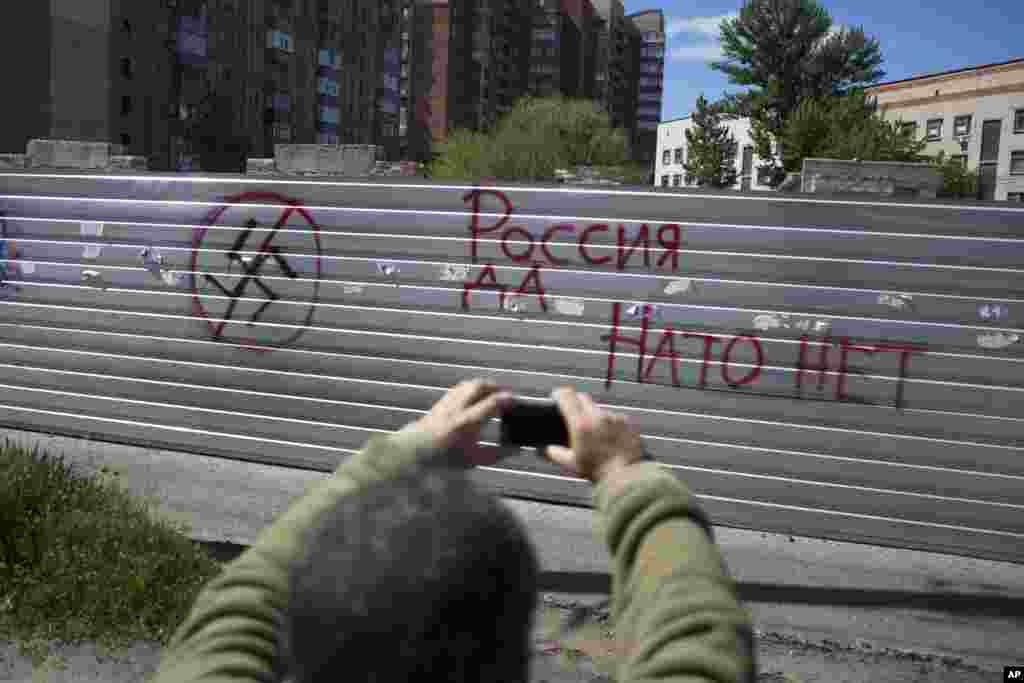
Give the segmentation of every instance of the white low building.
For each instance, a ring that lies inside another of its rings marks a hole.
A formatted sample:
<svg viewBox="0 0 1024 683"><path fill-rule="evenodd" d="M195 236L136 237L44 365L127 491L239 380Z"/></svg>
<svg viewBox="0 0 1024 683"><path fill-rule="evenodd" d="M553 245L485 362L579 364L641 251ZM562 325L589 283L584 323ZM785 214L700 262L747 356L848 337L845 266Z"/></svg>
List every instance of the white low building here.
<svg viewBox="0 0 1024 683"><path fill-rule="evenodd" d="M1024 58L1011 61L921 76L880 84L867 91L877 99L881 113L889 120L901 119L929 142L924 154L935 155L941 151L958 158L972 170L978 169L980 199L1024 201Z"/></svg>
<svg viewBox="0 0 1024 683"><path fill-rule="evenodd" d="M690 116L660 123L658 127L657 147L654 184L661 187L680 187L695 184L687 182L684 164L688 156L686 131L694 126ZM736 159L737 179L733 189L744 190L771 190L764 175L759 172L758 168L762 162L756 154L753 141L750 136L750 120L745 118L722 122L730 131L738 144Z"/></svg>

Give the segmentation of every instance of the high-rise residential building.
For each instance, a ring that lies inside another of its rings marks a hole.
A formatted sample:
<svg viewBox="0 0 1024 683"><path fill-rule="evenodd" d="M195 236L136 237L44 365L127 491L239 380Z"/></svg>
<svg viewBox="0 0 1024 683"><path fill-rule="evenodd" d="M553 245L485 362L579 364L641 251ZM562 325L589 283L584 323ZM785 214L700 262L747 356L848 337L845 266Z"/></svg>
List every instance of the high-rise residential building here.
<svg viewBox="0 0 1024 683"><path fill-rule="evenodd" d="M20 22L0 44L6 63L24 66L11 72L19 98L7 98L0 152L21 152L30 138L58 138L113 142L129 153L147 156L157 170L237 170L246 157L273 156L274 145L290 143L381 144L391 159L426 159L452 128L488 129L526 93L594 98L607 108L615 125L627 129L636 148L638 120L650 125L654 89L639 89L640 70L652 68L641 36L663 31L659 12L624 16L621 0L50 0L19 11Z"/></svg>
<svg viewBox="0 0 1024 683"><path fill-rule="evenodd" d="M638 74L636 81L636 126L634 136L634 159L640 162L654 165L657 144L657 131L661 116L664 76L665 38L665 24L663 12L659 10L650 10L628 16L639 35L640 45L639 49Z"/></svg>
<svg viewBox="0 0 1024 683"><path fill-rule="evenodd" d="M152 168L165 170L228 165L214 170L230 170L247 156L272 156L275 143L373 143L398 124L395 97L394 79L384 80L385 71L397 72L393 50L400 39L394 35L396 0L52 0L19 10L19 25L0 44L6 64L31 62L31 67L13 71L25 96L8 103L0 144L3 152L21 152L30 138L47 138L101 141L123 145L126 152L149 156Z"/></svg>

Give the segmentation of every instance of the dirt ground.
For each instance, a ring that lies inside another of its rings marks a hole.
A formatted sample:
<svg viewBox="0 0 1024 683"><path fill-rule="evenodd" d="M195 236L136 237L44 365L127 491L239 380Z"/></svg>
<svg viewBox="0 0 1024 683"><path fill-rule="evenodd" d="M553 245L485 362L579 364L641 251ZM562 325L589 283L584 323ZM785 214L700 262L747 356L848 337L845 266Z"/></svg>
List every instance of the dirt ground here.
<svg viewBox="0 0 1024 683"><path fill-rule="evenodd" d="M758 632L760 683L865 683L869 682L920 683L987 683L1001 679L1001 672L987 671L967 666L961 662L912 653L888 651L877 652L866 646L845 647L837 643L807 643L784 635ZM614 638L606 612L582 608L544 598L535 623L532 683L597 683L614 681L615 665ZM58 655L47 665L34 670L31 663L18 657L12 643L0 641L0 680L16 683L139 683L145 681L156 670L161 650L156 644L138 643L120 657L99 656L93 643L58 647ZM565 634L561 627L575 617L578 625L569 633Z"/></svg>

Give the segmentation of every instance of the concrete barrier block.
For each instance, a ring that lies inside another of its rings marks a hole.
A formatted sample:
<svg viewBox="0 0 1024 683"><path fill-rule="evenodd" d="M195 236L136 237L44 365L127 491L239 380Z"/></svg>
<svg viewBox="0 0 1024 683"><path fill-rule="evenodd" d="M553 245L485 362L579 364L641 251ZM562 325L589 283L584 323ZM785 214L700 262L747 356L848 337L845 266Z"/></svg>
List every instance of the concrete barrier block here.
<svg viewBox="0 0 1024 683"><path fill-rule="evenodd" d="M340 152L338 147L333 145L321 145L318 150L318 157L317 172L331 175L340 174L343 172L342 160Z"/></svg>
<svg viewBox="0 0 1024 683"><path fill-rule="evenodd" d="M251 158L247 160L247 168L246 172L249 174L264 174L269 175L277 172L276 164L274 158Z"/></svg>
<svg viewBox="0 0 1024 683"><path fill-rule="evenodd" d="M110 165L110 143L55 140L31 140L27 147L28 167L33 168L64 168L87 169L107 169Z"/></svg>
<svg viewBox="0 0 1024 683"><path fill-rule="evenodd" d="M282 173L304 173L315 172L318 168L318 155L319 145L275 145L275 160L278 171Z"/></svg>
<svg viewBox="0 0 1024 683"><path fill-rule="evenodd" d="M14 169L19 170L27 168L27 156L23 154L0 154L0 170L10 170Z"/></svg>
<svg viewBox="0 0 1024 683"><path fill-rule="evenodd" d="M110 170L131 171L148 171L148 158L144 156L130 155L119 155L111 157Z"/></svg>

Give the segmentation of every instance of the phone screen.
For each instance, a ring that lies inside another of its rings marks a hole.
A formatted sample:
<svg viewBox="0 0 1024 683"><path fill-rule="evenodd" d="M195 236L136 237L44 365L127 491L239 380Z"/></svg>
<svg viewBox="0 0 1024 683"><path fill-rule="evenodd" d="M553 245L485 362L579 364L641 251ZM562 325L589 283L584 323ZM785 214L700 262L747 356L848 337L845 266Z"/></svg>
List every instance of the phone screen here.
<svg viewBox="0 0 1024 683"><path fill-rule="evenodd" d="M501 445L541 448L548 445L569 446L569 433L564 419L555 402L530 402L523 401L515 403L504 411L501 420Z"/></svg>

